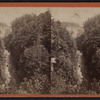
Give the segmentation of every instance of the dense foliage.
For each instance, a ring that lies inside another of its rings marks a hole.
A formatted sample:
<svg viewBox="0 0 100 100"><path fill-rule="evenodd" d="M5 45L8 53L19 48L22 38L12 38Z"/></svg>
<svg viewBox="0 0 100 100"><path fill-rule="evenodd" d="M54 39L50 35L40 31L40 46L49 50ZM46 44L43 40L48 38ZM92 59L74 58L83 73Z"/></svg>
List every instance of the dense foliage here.
<svg viewBox="0 0 100 100"><path fill-rule="evenodd" d="M0 86L3 82L4 84L4 76L2 72L2 69L4 65L4 49L3 42L4 41L0 40Z"/></svg>
<svg viewBox="0 0 100 100"><path fill-rule="evenodd" d="M18 89L13 93L34 94L39 94L43 93L43 94L47 93L58 94L75 93L77 86L75 86L77 83L76 76L77 78L76 73L77 59L75 42L69 33L66 29L66 27L59 21L55 21L51 19L51 15L49 11L46 12L41 14L37 16L33 14L31 15L25 15L13 21L12 26L12 34L10 34L6 37L4 38L5 44L6 49L10 52L13 65L13 66L18 78L19 78L18 83L20 82ZM51 73L51 61L52 57L56 59L56 63L52 65L54 69ZM13 75L15 74L14 72Z"/></svg>
<svg viewBox="0 0 100 100"><path fill-rule="evenodd" d="M18 84L19 82L23 82L24 77L33 81L31 78L32 76L38 79L39 78L38 75L40 72L41 74L41 76L45 76L46 78L43 84L48 84L46 85L42 85L42 89L40 88L40 91L42 92L37 92L39 93L43 93L42 91L45 90L45 93L48 93L50 81L50 62L51 44L51 40L50 42L51 36L51 15L49 11L46 12L41 14L37 16L33 14L29 15L25 15L19 18L15 19L12 23L12 34L10 34L6 37L5 38L5 43L6 49L10 52L12 60L14 66L13 66L16 73L19 78ZM35 93L37 91L39 91L38 89L35 89ZM43 81L41 78L39 81ZM33 87L35 87L35 84L33 84ZM37 82L36 85L38 85ZM36 74L37 72L38 74Z"/></svg>
<svg viewBox="0 0 100 100"><path fill-rule="evenodd" d="M74 44L74 42L70 35L66 29L67 28L63 27L62 23L58 21L56 22L57 21L52 21L51 32L51 54L52 58L56 58L56 64L53 65L54 69L54 72L51 73L51 82L52 84L51 89L51 93L66 93L67 90L68 92L67 88L67 84L74 84L75 82L75 74L74 72L76 64L76 48Z"/></svg>
<svg viewBox="0 0 100 100"><path fill-rule="evenodd" d="M4 83L3 77L0 77L0 93L7 94L100 94L100 75L99 77L100 71L100 19L100 15L94 17L87 20L84 24L84 33L83 35L83 30L78 32L80 32L81 36L80 34L76 39L72 38L72 34L70 34L66 28L66 24L71 25L75 25L73 23L67 24L69 23L61 23L60 21L56 21L53 19L51 19L51 15L50 11L46 11L45 13L42 13L37 16L38 15L32 14L28 15L28 14L18 18L13 21L11 27L13 32L2 39L0 39L0 72L2 72L1 69L3 69L4 59L4 50L8 50L10 54L10 60L11 65L9 68L11 75L12 78L8 86L5 86ZM82 74L84 78L80 84L78 78L77 69L80 67L82 71ZM81 62L82 63L78 63L79 58L77 57L80 56ZM3 73L0 73L0 76L4 76ZM79 55L79 53L81 54L83 55ZM52 59L54 60L52 63Z"/></svg>
<svg viewBox="0 0 100 100"><path fill-rule="evenodd" d="M99 72L100 68L100 65L99 67L100 63L100 59L99 55L100 51L99 53L100 49L100 15L98 15L94 17L87 20L84 24L84 35L81 35L80 40L84 40L81 42L80 43L80 47L81 45L80 49L83 54L83 55L85 59L87 67L86 65L86 67L88 79L89 81L93 81L94 77L95 78L98 80L100 79L100 75L99 77L100 71Z"/></svg>

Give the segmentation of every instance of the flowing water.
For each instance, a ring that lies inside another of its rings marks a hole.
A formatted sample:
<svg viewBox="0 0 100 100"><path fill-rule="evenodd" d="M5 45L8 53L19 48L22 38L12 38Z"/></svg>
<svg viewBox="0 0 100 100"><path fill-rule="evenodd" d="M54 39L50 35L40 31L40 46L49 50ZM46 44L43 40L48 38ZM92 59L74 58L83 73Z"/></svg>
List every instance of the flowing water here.
<svg viewBox="0 0 100 100"><path fill-rule="evenodd" d="M83 79L82 70L82 66L83 68L82 63L83 65L82 60L82 54L78 49L77 51L77 55L78 59L76 60L78 61L77 64L77 73L78 79L78 83L81 84Z"/></svg>
<svg viewBox="0 0 100 100"><path fill-rule="evenodd" d="M4 64L5 70L4 69L5 77L5 84L9 84L9 83L11 79L10 73L9 70L10 60L9 62L10 58L9 60L10 54L5 48L4 52L5 58L5 66Z"/></svg>
<svg viewBox="0 0 100 100"><path fill-rule="evenodd" d="M4 52L4 56L3 63L4 63L1 67L1 75L3 76L1 76L3 80L3 85L2 83L1 87L8 87L9 84L11 80L11 77L9 69L10 61L9 60L10 54L5 48Z"/></svg>
<svg viewBox="0 0 100 100"><path fill-rule="evenodd" d="M11 80L11 77L9 69L11 65L10 61L9 57L10 59L10 53L5 49L4 45L4 41L3 40L4 36L0 35L0 40L2 41L3 49L4 47L3 59L2 57L3 61L2 59L2 65L0 66L1 70L0 74L1 72L1 78L3 79L3 83L0 87L7 87Z"/></svg>

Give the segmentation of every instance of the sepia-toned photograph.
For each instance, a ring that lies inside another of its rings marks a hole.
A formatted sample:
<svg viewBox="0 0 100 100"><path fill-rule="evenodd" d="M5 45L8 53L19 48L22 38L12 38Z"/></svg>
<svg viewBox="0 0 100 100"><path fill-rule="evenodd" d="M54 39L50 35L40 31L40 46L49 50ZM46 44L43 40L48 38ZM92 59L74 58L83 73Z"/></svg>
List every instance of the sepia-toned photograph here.
<svg viewBox="0 0 100 100"><path fill-rule="evenodd" d="M100 8L98 7L92 8L94 7L83 7L85 8L79 7L0 7L0 94L64 94L68 95L77 94L82 94L87 95L92 94L96 95L100 94L100 37Z"/></svg>

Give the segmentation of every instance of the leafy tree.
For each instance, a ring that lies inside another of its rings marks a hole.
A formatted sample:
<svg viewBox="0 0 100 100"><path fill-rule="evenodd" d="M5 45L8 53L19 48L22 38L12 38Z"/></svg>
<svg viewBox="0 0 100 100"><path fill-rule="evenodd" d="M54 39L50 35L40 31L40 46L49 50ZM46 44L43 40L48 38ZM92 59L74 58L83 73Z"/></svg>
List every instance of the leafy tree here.
<svg viewBox="0 0 100 100"><path fill-rule="evenodd" d="M84 33L84 37L83 40L81 44L81 52L83 53L83 57L85 58L86 63L87 67L86 65L88 79L89 81L93 81L93 78L96 78L98 80L100 79L99 75L100 73L99 69L100 71L99 60L100 62L99 58L98 54L99 56L100 42L100 15L98 15L94 17L87 20L84 24L84 31L85 29Z"/></svg>
<svg viewBox="0 0 100 100"><path fill-rule="evenodd" d="M7 49L11 54L12 61L14 65L15 69L16 73L17 71L17 75L19 78L20 82L22 82L24 77L28 78L28 79L32 77L30 76L35 76L34 72L38 72L42 74L47 76L50 81L50 62L51 44L51 40L50 42L51 36L51 16L50 11L48 11L46 12L41 14L37 16L33 14L29 15L25 15L16 19L12 22L12 27L11 25L12 30L12 34L10 34L4 39L5 41L5 45ZM50 83L51 82L46 83L49 85ZM45 89L45 86L44 87Z"/></svg>
<svg viewBox="0 0 100 100"><path fill-rule="evenodd" d="M75 79L74 75L75 77L74 69L75 71L76 61L76 48L73 40L70 35L66 29L62 24L60 21L56 21L52 20L51 27L51 57L56 59L56 63L53 65L54 69L54 72L51 73L51 93L57 93L55 94L63 93L67 93L68 89L67 91L67 84L69 84L69 81L73 86L76 82ZM56 76L56 80L54 80L55 78ZM60 88L57 88L58 87Z"/></svg>

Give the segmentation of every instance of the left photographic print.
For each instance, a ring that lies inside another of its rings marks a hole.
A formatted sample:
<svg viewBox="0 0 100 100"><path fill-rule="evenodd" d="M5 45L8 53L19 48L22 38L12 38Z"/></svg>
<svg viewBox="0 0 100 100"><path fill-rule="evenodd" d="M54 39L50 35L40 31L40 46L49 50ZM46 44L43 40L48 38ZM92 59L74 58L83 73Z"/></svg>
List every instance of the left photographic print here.
<svg viewBox="0 0 100 100"><path fill-rule="evenodd" d="M50 94L50 84L51 56L51 15L49 9L50 8L42 7L0 7L0 94Z"/></svg>

